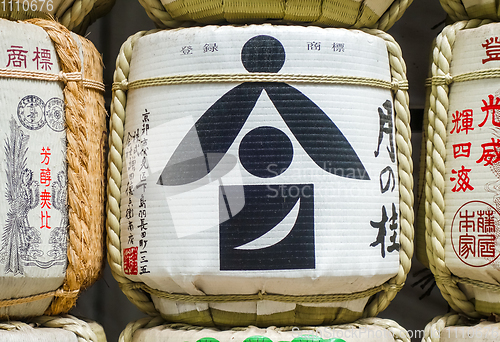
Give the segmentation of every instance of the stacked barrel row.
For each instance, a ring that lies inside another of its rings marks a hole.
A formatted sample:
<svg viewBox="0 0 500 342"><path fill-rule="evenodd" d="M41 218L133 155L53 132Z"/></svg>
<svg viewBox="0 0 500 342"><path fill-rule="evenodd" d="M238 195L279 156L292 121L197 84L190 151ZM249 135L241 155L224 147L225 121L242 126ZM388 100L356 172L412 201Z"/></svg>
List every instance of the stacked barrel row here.
<svg viewBox="0 0 500 342"><path fill-rule="evenodd" d="M0 178L0 232L0 317L5 321L0 324L0 339L11 341L106 341L104 331L98 324L67 315L82 290L89 286L97 279L103 266L104 240L105 146L107 134L103 95L102 62L99 54L90 41L68 30L68 28L83 34L92 19L110 9L114 1L30 1L10 1L4 3L0 12L0 100L1 163Z"/></svg>
<svg viewBox="0 0 500 342"><path fill-rule="evenodd" d="M428 102L423 132L421 181L417 243L417 257L434 272L437 285L453 310L457 312L435 318L426 329L425 341L445 341L449 340L474 341L498 341L498 324L494 318L500 314L499 285L499 225L500 211L498 198L499 160L498 148L500 142L498 132L500 126L499 115L500 92L498 84L500 62L499 47L500 37L499 8L495 1L440 0L449 17L449 23L437 37L433 48L430 77L428 81Z"/></svg>
<svg viewBox="0 0 500 342"><path fill-rule="evenodd" d="M123 341L206 340L229 340L242 334L228 329L233 327L314 326L313 330L288 331L284 328L262 330L246 329L245 336L274 341L289 340L312 334L328 340L320 331L327 328L344 337L342 323L396 332L386 335L387 341L410 339L402 327L390 329L385 321L358 319L374 316L384 310L404 284L413 252L413 220L412 169L406 68L399 45L385 31L397 21L412 1L246 1L162 2L153 0L141 2L154 22L163 29L134 34L124 43L117 59L110 113L108 192L107 209L108 260L114 276L129 299L152 318L132 323L122 334ZM381 340L367 334L361 340ZM216 327L222 330L199 330L203 327Z"/></svg>

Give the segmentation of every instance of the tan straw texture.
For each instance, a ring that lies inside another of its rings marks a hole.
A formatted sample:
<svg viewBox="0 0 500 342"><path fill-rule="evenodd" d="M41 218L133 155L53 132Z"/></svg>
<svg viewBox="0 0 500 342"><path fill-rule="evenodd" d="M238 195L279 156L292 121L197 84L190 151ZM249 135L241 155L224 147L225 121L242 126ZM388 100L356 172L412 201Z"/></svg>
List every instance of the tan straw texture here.
<svg viewBox="0 0 500 342"><path fill-rule="evenodd" d="M392 88L394 99L397 155L399 172L400 207L400 261L398 274L383 285L357 293L349 294L298 296L290 296L259 293L251 295L229 295L195 296L162 292L152 288L141 282L134 283L126 277L123 270L120 237L120 206L123 158L123 146L125 117L127 101L128 78L134 45L143 36L157 31L140 32L130 37L122 46L117 58L112 97L110 122L108 170L107 233L108 261L113 275L128 298L141 310L151 316L160 315L151 300L150 295L182 302L208 302L221 303L247 301L257 301L267 299L279 302L306 303L329 303L371 297L362 315L366 317L374 316L386 308L403 285L411 266L411 258L413 254L413 186L410 136L411 136L406 73L406 68L400 48L391 36L379 30L367 30L365 32L383 39L386 43L391 71L392 81L390 85L375 85L375 86ZM360 315L344 309L325 307L321 314L328 318L325 322L341 323L358 319ZM212 325L209 315L204 318L193 318L197 324ZM281 75L274 75L278 78L272 81L282 82ZM312 76L310 82L323 82ZM155 86L148 81L140 86ZM348 82L367 81L360 78ZM159 83L172 81L165 78ZM303 311L303 315L312 315L307 311ZM304 308L313 310L317 308ZM239 82L237 77L234 81ZM265 80L269 81L266 75Z"/></svg>
<svg viewBox="0 0 500 342"><path fill-rule="evenodd" d="M476 19L490 19L498 21L500 17L500 7L498 1L492 0L464 0L439 0L443 8L448 14L453 21Z"/></svg>
<svg viewBox="0 0 500 342"><path fill-rule="evenodd" d="M497 291L500 290L499 284L489 284L479 281L457 277L452 274L445 261L445 218L444 213L446 205L444 200L445 184L445 172L448 112L450 106L449 99L449 88L452 83L485 78L484 73L471 73L459 75L450 75L450 64L453 57L453 45L458 31L475 28L490 22L486 20L477 20L461 21L446 27L437 38L433 52L432 67L432 77L429 83L431 89L429 97L429 107L426 112L424 132L425 145L423 150L425 163L425 182L422 194L424 203L425 217L418 227L425 226L425 241L429 266L444 297L455 311L466 314L472 317L479 317L480 315L475 308L474 303L470 301L458 284L468 284L479 288ZM494 69L487 77L493 78L498 77Z"/></svg>
<svg viewBox="0 0 500 342"><path fill-rule="evenodd" d="M321 329L328 329L331 333L335 328L335 331L341 330L345 330L349 332L357 331L361 328L370 326L382 328L388 331L393 338L395 342L410 342L410 338L408 332L397 323L389 319L373 318L364 318L351 323L331 326L313 327L300 327L301 332L305 332L310 331L311 335L317 334L321 336ZM201 331L204 327L195 326L184 324L170 324L166 322L159 317L148 317L129 323L120 335L119 342L133 342L135 333L140 329L147 329L159 327L163 330L169 330L173 334L178 331ZM270 330L278 332L285 332L298 331L297 328L289 327L271 327ZM246 331L250 328L242 327L240 328L234 328L229 332ZM220 331L214 330L214 334ZM367 336L370 336L368 332Z"/></svg>
<svg viewBox="0 0 500 342"><path fill-rule="evenodd" d="M103 329L99 324L90 321L86 321L70 315L64 315L62 316L41 316L32 318L25 322L17 321L0 322L0 331L11 331L13 336L28 339L45 328L59 329L74 334L78 342L106 342L106 337Z"/></svg>
<svg viewBox="0 0 500 342"><path fill-rule="evenodd" d="M54 19L70 30L82 35L84 34L89 25L99 17L107 13L114 4L115 0L72 0L70 1L58 0L34 1L12 0L0 4L0 18L15 20L22 20L34 18Z"/></svg>
<svg viewBox="0 0 500 342"><path fill-rule="evenodd" d="M4 307L31 302L45 298L54 297L47 314L54 315L68 312L75 303L80 290L89 286L97 279L103 266L102 262L104 250L103 236L104 220L104 184L105 162L104 152L106 137L106 114L104 106L102 76L102 65L99 53L89 41L79 36L79 42L75 41L71 33L63 26L57 22L40 19L30 19L25 22L44 28L53 43L60 63L61 73L56 80L49 74L45 79L40 72L37 79L64 82L64 91L67 143L69 224L67 253L68 263L63 285L58 290L22 298L14 298L0 301L0 307ZM32 78L29 73L14 76L21 78ZM83 65L80 57L79 44L83 53ZM13 75L4 75L0 72L1 77L10 77Z"/></svg>
<svg viewBox="0 0 500 342"><path fill-rule="evenodd" d="M371 9L368 1L350 0L301 1L295 0L253 0L244 2L231 0L227 1L207 0L198 1L182 0L163 2L159 0L139 0L150 18L161 28L175 28L190 22L214 24L235 23L252 23L266 21L288 23L304 23L322 26L357 28L375 28L386 31L400 18L413 0L394 0L382 14L377 14Z"/></svg>

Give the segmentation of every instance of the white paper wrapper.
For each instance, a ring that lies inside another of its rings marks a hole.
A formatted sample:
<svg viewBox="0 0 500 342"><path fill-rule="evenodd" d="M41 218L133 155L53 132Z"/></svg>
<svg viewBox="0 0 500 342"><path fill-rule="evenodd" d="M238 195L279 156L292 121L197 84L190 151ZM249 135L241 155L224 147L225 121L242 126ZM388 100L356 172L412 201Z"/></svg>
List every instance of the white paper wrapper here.
<svg viewBox="0 0 500 342"><path fill-rule="evenodd" d="M441 332L439 336L440 337L439 341L444 342L492 342L500 340L500 325L496 323L484 321L476 325L470 326L453 326L444 328Z"/></svg>
<svg viewBox="0 0 500 342"><path fill-rule="evenodd" d="M499 186L500 172L497 143L500 136L500 115L497 107L500 95L500 87L496 78L455 83L450 87L447 146L445 202L446 235L445 254L446 264L452 273L460 277L475 279L490 283L497 283L500 279L500 262L498 258L500 251L499 230L500 220L500 190ZM462 30L457 34L451 67L451 75L500 67L500 62L495 52L495 39L500 34L500 27L497 23L473 29ZM469 293L472 297L489 302L500 302L497 295L476 288Z"/></svg>
<svg viewBox="0 0 500 342"><path fill-rule="evenodd" d="M2 113L0 120L1 149L0 192L0 233L0 299L22 297L54 290L62 284L66 268L67 211L66 198L66 148L64 127L64 100L60 83L0 78L0 106ZM59 70L56 53L50 40L44 30L36 26L2 20L0 24L0 66L12 70L40 71L57 74ZM0 314L15 316L42 314L50 302L50 298L29 304L0 309Z"/></svg>
<svg viewBox="0 0 500 342"><path fill-rule="evenodd" d="M396 341L390 331L379 326L359 325L360 326L342 327L338 326L324 327L319 327L315 330L303 330L296 328L292 331L281 331L275 327L271 327L264 329L254 327L250 327L241 331L218 331L213 329L193 330L175 330L161 326L153 328L138 330L134 335L132 340L126 342L175 342L179 341L194 342L204 339L214 339L220 342L239 341L259 341L266 342L291 341L301 337L310 341L330 340L332 342L340 342L344 341L355 342L367 342L371 341L384 342L391 342ZM261 337L260 341L256 337Z"/></svg>
<svg viewBox="0 0 500 342"><path fill-rule="evenodd" d="M126 111L122 197L121 243L126 277L163 291L193 294L253 294L259 292L293 295L344 293L362 291L382 284L396 274L399 266L399 208L398 169L396 165L392 97L388 89L363 86L286 83L226 83L168 85L129 90ZM359 31L262 25L243 27L207 27L166 31L144 36L134 45L129 82L160 76L214 74L246 74L264 70L276 74L357 76L390 81L388 54L383 40ZM295 304L262 303L210 304L225 311L268 313L293 310ZM207 309L209 304L178 304L152 297L161 312L179 312ZM362 299L351 303L315 304L346 307L361 312L367 300ZM255 51L260 51L266 62L260 63Z"/></svg>

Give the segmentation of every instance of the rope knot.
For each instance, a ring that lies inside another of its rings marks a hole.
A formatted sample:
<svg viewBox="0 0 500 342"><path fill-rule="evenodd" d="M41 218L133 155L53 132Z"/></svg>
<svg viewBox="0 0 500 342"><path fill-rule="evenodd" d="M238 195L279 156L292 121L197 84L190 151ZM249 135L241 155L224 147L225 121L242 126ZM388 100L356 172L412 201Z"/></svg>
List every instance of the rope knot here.
<svg viewBox="0 0 500 342"><path fill-rule="evenodd" d="M58 75L58 80L61 81L66 85L68 81L68 78L66 77L66 73L65 73L61 71L60 71Z"/></svg>
<svg viewBox="0 0 500 342"><path fill-rule="evenodd" d="M264 295L262 291L259 291L258 294L259 301L260 299L261 301L264 300Z"/></svg>
<svg viewBox="0 0 500 342"><path fill-rule="evenodd" d="M112 86L112 91L120 90L125 91L127 91L129 86L129 82L125 79L119 82L114 82Z"/></svg>
<svg viewBox="0 0 500 342"><path fill-rule="evenodd" d="M453 76L451 74L447 73L448 74L444 75L445 84L447 85L451 85L449 84L453 83Z"/></svg>

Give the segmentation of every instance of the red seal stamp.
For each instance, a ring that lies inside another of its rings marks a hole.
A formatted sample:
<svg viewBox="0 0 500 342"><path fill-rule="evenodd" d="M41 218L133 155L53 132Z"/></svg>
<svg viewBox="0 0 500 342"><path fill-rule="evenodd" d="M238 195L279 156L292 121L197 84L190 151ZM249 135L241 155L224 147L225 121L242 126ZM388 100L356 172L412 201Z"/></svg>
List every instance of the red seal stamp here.
<svg viewBox="0 0 500 342"><path fill-rule="evenodd" d="M137 275L138 271L138 261L137 263L138 255L138 247L131 247L123 250L123 265L124 273L128 275Z"/></svg>
<svg viewBox="0 0 500 342"><path fill-rule="evenodd" d="M497 235L500 231L496 229L497 222L500 225L500 213L491 205L482 201L469 201L460 207L455 214L452 221L451 232L451 240L454 252L461 261L465 264L472 267L484 267L494 262L500 254L497 244Z"/></svg>

